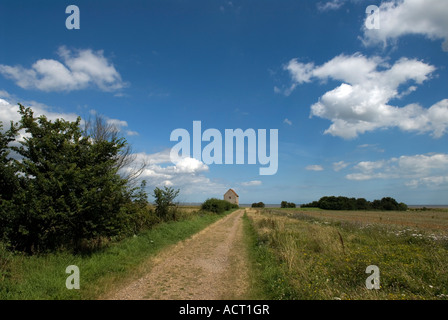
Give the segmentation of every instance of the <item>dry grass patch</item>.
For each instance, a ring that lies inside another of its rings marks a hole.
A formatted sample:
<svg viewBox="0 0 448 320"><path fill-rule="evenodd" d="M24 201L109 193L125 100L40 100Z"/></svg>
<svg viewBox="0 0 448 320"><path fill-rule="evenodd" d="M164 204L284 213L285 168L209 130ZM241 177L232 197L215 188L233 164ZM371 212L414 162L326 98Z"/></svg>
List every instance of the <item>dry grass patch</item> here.
<svg viewBox="0 0 448 320"><path fill-rule="evenodd" d="M300 214L312 217L335 221L341 221L358 222L363 224L370 223L374 223L412 227L430 230L448 231L448 210L444 209L419 210L399 211L353 211L319 210L304 210L299 209L287 211L289 215Z"/></svg>

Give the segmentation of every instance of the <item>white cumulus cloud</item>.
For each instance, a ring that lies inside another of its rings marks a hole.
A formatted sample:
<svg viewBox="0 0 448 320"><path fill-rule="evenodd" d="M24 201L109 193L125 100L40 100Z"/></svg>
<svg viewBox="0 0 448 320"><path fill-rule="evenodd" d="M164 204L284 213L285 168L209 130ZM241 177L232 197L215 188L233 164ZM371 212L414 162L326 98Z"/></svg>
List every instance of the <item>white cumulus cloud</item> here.
<svg viewBox="0 0 448 320"><path fill-rule="evenodd" d="M429 79L436 68L429 64L415 59L401 58L392 65L377 56L369 58L359 53L348 56L342 54L319 66L309 63L304 64L296 59L292 59L285 68L290 73L293 83L292 88L297 85L317 79L321 81L334 80L342 82L339 86L323 94L316 103L311 106L311 115L330 120L332 124L324 133L348 139L356 137L360 134L382 128L397 127L404 131L414 131L420 133L429 133L438 138L444 135L448 126L448 99L441 100L427 109L416 103L407 105L403 107L393 106L388 103L393 99L397 99L416 90L416 85L420 85Z"/></svg>
<svg viewBox="0 0 448 320"><path fill-rule="evenodd" d="M309 171L322 171L324 170L322 166L320 165L307 165L305 169Z"/></svg>
<svg viewBox="0 0 448 320"><path fill-rule="evenodd" d="M92 51L91 49L77 50L73 52L63 46L58 49L58 55L62 61L51 59L41 59L35 62L29 69L19 65L15 66L11 66L0 64L0 73L7 78L12 79L20 87L26 89L35 89L48 92L53 91L70 91L83 89L94 86L104 91L114 91L122 88L126 85L122 80L120 75L113 65L104 56L102 51Z"/></svg>
<svg viewBox="0 0 448 320"><path fill-rule="evenodd" d="M147 181L147 184L150 189L155 187L166 186L177 188L181 190L182 195L191 195L195 197L212 193L214 192L218 195L222 195L230 187L221 183L213 181L204 174L210 170L208 166L195 158L187 157L180 158L175 164L171 162L170 153L171 149L167 149L160 152L149 154L143 152L134 154L135 158L135 162L134 167L138 168L141 163L147 164L139 178ZM132 170L131 166L126 170Z"/></svg>
<svg viewBox="0 0 448 320"><path fill-rule="evenodd" d="M448 51L448 6L446 0L394 0L382 2L379 8L380 29L367 29L363 23L363 30L364 34L363 41L365 45L373 45L381 43L385 46L390 42L394 42L400 37L407 35L422 35L432 40L441 39L444 41L442 47L444 51Z"/></svg>

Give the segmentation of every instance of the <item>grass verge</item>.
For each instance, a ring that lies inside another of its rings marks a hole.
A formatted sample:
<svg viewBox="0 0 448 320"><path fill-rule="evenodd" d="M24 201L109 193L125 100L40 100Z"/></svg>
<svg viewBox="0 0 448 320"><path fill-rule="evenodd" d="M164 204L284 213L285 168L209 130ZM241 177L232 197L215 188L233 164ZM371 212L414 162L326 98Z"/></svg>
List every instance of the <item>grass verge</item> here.
<svg viewBox="0 0 448 320"><path fill-rule="evenodd" d="M270 249L267 243L260 238L253 224L253 222L245 213L243 219L245 239L248 248L249 258L251 267L250 280L251 285L248 294L248 299L255 300L284 300L291 299L296 295L293 291L291 285L285 281L285 274L286 270L274 253Z"/></svg>
<svg viewBox="0 0 448 320"><path fill-rule="evenodd" d="M166 247L188 238L233 211L233 210L220 215L212 214L199 214L185 220L173 222L162 223L133 237L125 239L106 248L88 255L75 255L65 252L61 252L42 255L28 256L16 253L10 253L0 246L0 300L22 300L29 299L33 300L68 299L97 299L118 284L131 277L133 273L137 272L144 261ZM65 284L68 276L65 272L68 265L75 265L79 267L80 273L80 290L68 290Z"/></svg>

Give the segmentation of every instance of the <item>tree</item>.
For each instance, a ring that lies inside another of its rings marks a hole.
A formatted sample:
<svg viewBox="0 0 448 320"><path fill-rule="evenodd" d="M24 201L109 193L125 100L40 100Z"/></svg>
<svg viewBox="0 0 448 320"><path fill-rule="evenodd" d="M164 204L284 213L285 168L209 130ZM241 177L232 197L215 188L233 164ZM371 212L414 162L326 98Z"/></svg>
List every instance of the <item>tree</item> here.
<svg viewBox="0 0 448 320"><path fill-rule="evenodd" d="M122 205L130 202L131 191L126 180L118 175L120 153L127 144L123 137L114 136L109 139L93 139L85 134L80 128L80 118L73 122L60 119L51 122L44 116L35 118L32 110L19 104L20 122L9 134L9 141L17 130L24 130L27 136L18 144L8 147L17 154L17 158L8 160L17 180L15 193L8 199L8 192L2 189L1 198L8 200L0 203L0 221L7 221L6 228L3 222L0 226L0 232L10 245L20 250L30 252L54 249L58 247L77 248L85 241L120 235L124 228L125 218L121 210ZM2 146L2 159L6 153ZM4 145L5 135L1 136Z"/></svg>
<svg viewBox="0 0 448 320"><path fill-rule="evenodd" d="M376 199L372 201L371 208L375 210L382 210L381 201L377 199Z"/></svg>
<svg viewBox="0 0 448 320"><path fill-rule="evenodd" d="M370 203L364 198L360 198L356 199L356 209L359 210L366 210L370 209Z"/></svg>
<svg viewBox="0 0 448 320"><path fill-rule="evenodd" d="M313 201L313 202L307 204L303 204L299 207L304 208L319 208L319 202L317 201Z"/></svg>
<svg viewBox="0 0 448 320"><path fill-rule="evenodd" d="M142 207L146 207L148 204L148 195L146 191L146 180L142 180L139 189L138 187L138 191L134 196L134 202L138 204L138 205Z"/></svg>
<svg viewBox="0 0 448 320"><path fill-rule="evenodd" d="M133 185L146 167L146 163L144 162L137 164L136 161L136 155L132 153L132 148L130 144L125 144L115 156L115 166L122 178L126 180L128 185ZM84 127L83 134L90 137L93 141L98 142L106 141L108 142L120 140L119 129L113 124L108 122L100 115L96 114L94 120L90 119L84 123Z"/></svg>
<svg viewBox="0 0 448 320"><path fill-rule="evenodd" d="M9 157L11 149L9 144L14 141L16 136L18 133L17 126L11 122L10 128L3 133L3 125L0 121L0 241L4 241L6 244L10 242L7 236L12 230L13 226L11 223L14 215L14 211L11 202L11 200L17 192L20 186L19 183L19 179L16 174L15 161Z"/></svg>
<svg viewBox="0 0 448 320"><path fill-rule="evenodd" d="M390 197L385 197L380 200L381 211L382 210L397 210L399 209L399 205L397 201L394 199Z"/></svg>
<svg viewBox="0 0 448 320"><path fill-rule="evenodd" d="M176 218L175 212L176 213L174 200L178 195L180 191L170 187L165 186L163 190L157 187L154 190L153 195L155 199L156 210L155 210L158 217L165 221L170 220L175 220Z"/></svg>
<svg viewBox="0 0 448 320"><path fill-rule="evenodd" d="M14 167L14 160L9 157L10 153L10 148L9 144L14 141L18 133L18 125L11 122L10 128L3 133L3 125L0 121L0 199L10 200L16 191L18 187L18 180L15 174L16 171Z"/></svg>

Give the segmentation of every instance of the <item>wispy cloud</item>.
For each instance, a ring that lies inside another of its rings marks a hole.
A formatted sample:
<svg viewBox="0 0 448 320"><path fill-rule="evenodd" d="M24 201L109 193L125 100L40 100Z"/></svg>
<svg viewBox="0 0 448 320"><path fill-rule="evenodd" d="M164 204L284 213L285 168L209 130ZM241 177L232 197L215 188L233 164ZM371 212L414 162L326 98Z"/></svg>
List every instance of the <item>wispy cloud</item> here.
<svg viewBox="0 0 448 320"><path fill-rule="evenodd" d="M108 118L107 120L106 118L106 123L109 125L113 126L118 129L122 128L123 127L127 127L128 125L128 123L126 121L117 119L112 119Z"/></svg>
<svg viewBox="0 0 448 320"><path fill-rule="evenodd" d="M131 136L137 136L140 134L136 131L128 130L126 131L126 135Z"/></svg>
<svg viewBox="0 0 448 320"><path fill-rule="evenodd" d="M362 181L376 179L405 179L405 186L416 187L422 185L433 186L448 183L448 154L438 153L432 153L430 154L420 154L408 156L399 156L401 157L374 161L364 161L357 163L352 169L356 172L345 175L348 180Z"/></svg>
<svg viewBox="0 0 448 320"><path fill-rule="evenodd" d="M116 119L109 118L106 116L104 116L105 119L107 124L114 127L114 129L118 132L120 132L125 134L128 136L138 136L139 134L137 131L124 129L128 127L128 125L127 121Z"/></svg>
<svg viewBox="0 0 448 320"><path fill-rule="evenodd" d="M379 148L377 144L361 144L363 145L358 145L357 148L366 150L370 150L381 153L385 152L385 150L381 148Z"/></svg>
<svg viewBox="0 0 448 320"><path fill-rule="evenodd" d="M347 163L344 161L340 161L338 162L334 162L333 165L333 170L337 172L347 167L348 165L349 167L349 163Z"/></svg>
<svg viewBox="0 0 448 320"><path fill-rule="evenodd" d="M322 171L324 170L322 166L320 165L309 165L305 167L306 170L311 171Z"/></svg>
<svg viewBox="0 0 448 320"><path fill-rule="evenodd" d="M292 125L292 121L291 121L287 118L285 118L283 122L291 126Z"/></svg>
<svg viewBox="0 0 448 320"><path fill-rule="evenodd" d="M237 14L239 14L241 10L241 6L235 5L236 4L232 1L224 1L219 7L220 12L224 14L225 13L229 12L233 12Z"/></svg>
<svg viewBox="0 0 448 320"><path fill-rule="evenodd" d="M317 7L319 11L325 11L336 10L343 6L347 0L334 0L330 1L324 2L319 2L317 3Z"/></svg>
<svg viewBox="0 0 448 320"><path fill-rule="evenodd" d="M240 185L243 186L247 187L256 186L262 185L262 181L258 180L254 180L246 182L241 182Z"/></svg>

